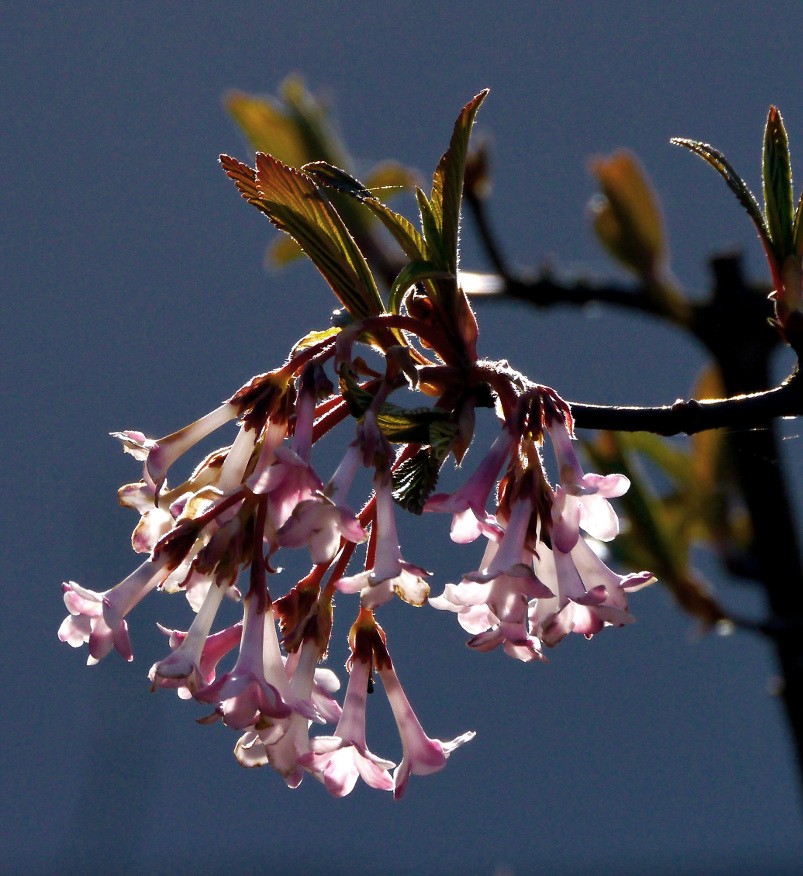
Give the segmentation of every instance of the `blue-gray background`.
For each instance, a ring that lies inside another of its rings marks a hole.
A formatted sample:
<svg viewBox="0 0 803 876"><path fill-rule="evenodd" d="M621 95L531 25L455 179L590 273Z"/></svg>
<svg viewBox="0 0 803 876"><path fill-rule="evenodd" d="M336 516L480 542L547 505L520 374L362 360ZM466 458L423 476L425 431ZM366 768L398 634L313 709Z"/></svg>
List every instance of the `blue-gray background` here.
<svg viewBox="0 0 803 876"><path fill-rule="evenodd" d="M3 586L0 592L3 656L1 870L9 873L92 872L486 873L797 872L803 848L793 760L778 701L770 695L776 668L766 645L746 636L700 638L659 587L635 596L636 626L562 644L547 667L469 653L454 618L401 606L387 612L386 625L401 678L429 733L447 738L470 727L479 733L436 777L414 780L402 804L362 787L338 803L310 778L293 793L269 770L242 771L230 754L236 734L194 724L198 710L165 692L149 696L146 669L165 649L152 621L186 627L188 609L182 597L152 596L131 619L136 661L128 667L114 654L93 670L54 634L65 613L58 585L66 576L101 591L122 578L137 560L126 547L133 516L115 505L116 487L137 477L137 467L106 434L124 427L162 435L210 409L252 374L280 363L295 337L325 324L333 303L322 280L307 266L266 274L261 259L272 229L238 197L215 163L220 150L251 158L220 102L226 88L269 93L292 70L330 94L353 154L365 163L391 155L429 174L444 147L458 109L483 86L492 86L477 128L494 136L494 218L518 264L544 263L598 275L616 274L589 232L584 207L594 188L585 168L588 157L626 145L641 155L662 196L678 277L693 291L706 287L706 255L725 246L744 249L752 276L765 276L754 234L719 178L666 141L681 134L714 142L758 186L762 122L773 101L784 111L798 168L803 157L800 3L784 3L227 3L8 3L0 35L3 173ZM503 356L572 399L658 404L687 393L703 359L690 341L635 317L606 312L537 314L512 306L479 306L484 355ZM455 549L447 542L448 519L426 517L401 529L408 558L437 569L433 590L478 562L478 547ZM700 556L705 572L727 604L760 613L761 601ZM399 758L380 690L373 699L368 741L376 752ZM785 426L787 457L801 496L798 425ZM331 664L341 675L350 602L344 598ZM463 241L463 267L484 267L470 229Z"/></svg>

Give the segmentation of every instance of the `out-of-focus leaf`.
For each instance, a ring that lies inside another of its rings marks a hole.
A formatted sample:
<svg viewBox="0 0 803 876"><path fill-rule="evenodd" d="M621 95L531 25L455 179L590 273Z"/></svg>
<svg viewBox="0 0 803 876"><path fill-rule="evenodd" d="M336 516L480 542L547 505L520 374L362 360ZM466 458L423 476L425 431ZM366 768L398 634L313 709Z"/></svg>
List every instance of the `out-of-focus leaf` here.
<svg viewBox="0 0 803 876"><path fill-rule="evenodd" d="M280 93L290 118L294 123L305 145L305 161L322 160L338 165L346 164L345 150L336 135L330 121L327 107L307 89L302 79L297 76L290 76L285 79L280 88Z"/></svg>
<svg viewBox="0 0 803 876"><path fill-rule="evenodd" d="M238 91L232 91L225 97L225 106L242 130L248 141L255 151L265 152L273 155L286 164L298 167L311 157L307 154L306 146L294 120L271 99L255 97Z"/></svg>
<svg viewBox="0 0 803 876"><path fill-rule="evenodd" d="M793 252L794 246L793 230L794 216L794 202L791 165L787 133L780 113L775 106L770 106L765 130L763 152L763 171L762 175L766 217L769 236L779 263L783 263L784 259Z"/></svg>
<svg viewBox="0 0 803 876"><path fill-rule="evenodd" d="M708 144L684 138L671 138L670 142L688 149L700 157L719 172L731 190L735 195L752 220L766 249L771 250L770 238L766 223L755 197L743 179L738 175L722 153Z"/></svg>
<svg viewBox="0 0 803 876"><path fill-rule="evenodd" d="M668 513L668 507L653 492L646 478L635 465L634 453L629 434L605 432L599 435L596 442L585 444L586 449L599 470L604 473L616 471L626 475L631 481L630 490L616 502L626 510L630 528L611 544L612 553L633 569L649 568L657 577L659 581L671 591L680 606L709 626L725 618L725 614L704 583L694 575L689 566L690 535L685 516Z"/></svg>
<svg viewBox="0 0 803 876"><path fill-rule="evenodd" d="M666 257L666 244L662 219L656 195L642 167L634 155L628 151L622 150L607 158L597 158L590 163L591 172L598 180L604 195L595 208L595 228L600 239L613 256L641 275L653 275L658 264Z"/></svg>
<svg viewBox="0 0 803 876"><path fill-rule="evenodd" d="M388 310L392 313L398 313L406 295L414 286L426 280L437 279L450 279L451 275L430 262L422 261L414 261L408 263L399 273L391 286L388 303Z"/></svg>
<svg viewBox="0 0 803 876"><path fill-rule="evenodd" d="M688 451L679 447L665 438L646 432L638 432L627 435L628 447L631 452L641 453L655 464L670 478L679 486L686 487L690 486L692 482Z"/></svg>
<svg viewBox="0 0 803 876"><path fill-rule="evenodd" d="M380 313L384 308L369 267L339 215L308 175L284 164L271 156L258 153L256 171L229 156L221 156L221 164L244 198L268 216L272 223L295 239L323 275L346 309L356 318L360 319Z"/></svg>
<svg viewBox="0 0 803 876"><path fill-rule="evenodd" d="M695 483L705 490L712 490L716 485L721 473L721 460L724 442L724 432L719 428L696 433L691 438L691 471ZM712 399L721 398L726 395L720 369L715 365L709 365L702 371L692 390L693 397L697 399Z"/></svg>
<svg viewBox="0 0 803 876"><path fill-rule="evenodd" d="M439 228L443 251L447 260L445 267L454 276L457 272L459 230L464 174L470 136L476 114L488 93L488 88L478 94L464 106L455 123L449 147L441 158L434 174L431 196L432 211L439 219Z"/></svg>
<svg viewBox="0 0 803 876"><path fill-rule="evenodd" d="M280 237L269 245L266 254L266 264L271 267L283 267L288 264L304 255L303 251L296 241L290 237Z"/></svg>
<svg viewBox="0 0 803 876"><path fill-rule="evenodd" d="M414 190L417 183L417 176L413 171L397 162L391 161L385 161L372 168L365 176L365 188L369 190L374 197L381 197L386 199L400 192Z"/></svg>

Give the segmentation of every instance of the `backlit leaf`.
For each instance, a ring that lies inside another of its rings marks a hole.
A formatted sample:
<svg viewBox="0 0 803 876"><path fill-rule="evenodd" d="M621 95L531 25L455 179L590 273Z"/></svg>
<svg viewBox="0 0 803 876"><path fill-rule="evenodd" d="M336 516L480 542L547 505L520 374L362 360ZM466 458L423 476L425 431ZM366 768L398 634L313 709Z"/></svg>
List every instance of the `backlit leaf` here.
<svg viewBox="0 0 803 876"><path fill-rule="evenodd" d="M768 231L765 221L755 197L742 178L738 175L722 153L708 144L683 138L672 138L670 142L688 149L699 156L711 166L718 171L737 198L752 220L765 246L769 249L771 245Z"/></svg>
<svg viewBox="0 0 803 876"><path fill-rule="evenodd" d="M423 447L411 459L405 460L393 474L393 496L396 502L405 510L411 513L419 515L423 512L423 508L426 501L436 488L443 459L439 459L438 453L431 447Z"/></svg>
<svg viewBox="0 0 803 876"><path fill-rule="evenodd" d="M269 155L258 153L256 171L229 156L221 156L221 164L244 198L268 216L275 226L295 239L323 275L345 307L355 318L361 319L382 312L384 308L368 265L339 215L308 175L286 165Z"/></svg>
<svg viewBox="0 0 803 876"><path fill-rule="evenodd" d="M763 183L766 217L769 235L780 264L793 250L793 236L794 208L792 175L787 135L780 112L771 105L768 116L765 131L763 153Z"/></svg>
<svg viewBox="0 0 803 876"><path fill-rule="evenodd" d="M426 242L416 228L404 217L392 210L374 196L372 192L361 182L346 172L325 162L313 162L302 168L320 185L327 186L357 199L373 212L393 236L409 260L426 260Z"/></svg>
<svg viewBox="0 0 803 876"><path fill-rule="evenodd" d="M436 279L454 279L450 274L431 262L421 261L411 261L398 274L391 287L389 297L388 310L392 313L398 313L407 293L418 284L425 280Z"/></svg>
<svg viewBox="0 0 803 876"><path fill-rule="evenodd" d="M443 250L447 260L445 266L450 273L456 275L457 269L460 216L465 168L471 131L477 111L489 92L487 88L475 96L462 110L455 123L449 147L441 158L434 174L431 198L432 212L438 218Z"/></svg>

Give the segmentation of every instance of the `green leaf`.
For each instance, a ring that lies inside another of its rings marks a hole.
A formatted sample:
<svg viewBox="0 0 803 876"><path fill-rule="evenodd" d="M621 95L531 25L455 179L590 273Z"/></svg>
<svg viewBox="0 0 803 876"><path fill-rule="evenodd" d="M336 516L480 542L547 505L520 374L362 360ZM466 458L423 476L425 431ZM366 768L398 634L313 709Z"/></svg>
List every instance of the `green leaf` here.
<svg viewBox="0 0 803 876"><path fill-rule="evenodd" d="M295 240L291 237L281 236L271 243L268 247L265 259L266 266L276 268L283 267L304 255L303 251Z"/></svg>
<svg viewBox="0 0 803 876"><path fill-rule="evenodd" d="M390 289L388 309L391 313L398 313L407 294L414 286L425 280L434 279L455 279L452 275L430 262L424 261L412 261L401 270L395 279Z"/></svg>
<svg viewBox="0 0 803 876"><path fill-rule="evenodd" d="M291 357L300 351L339 334L342 329L340 326L333 326L323 330L312 331L303 337L296 343L291 352Z"/></svg>
<svg viewBox="0 0 803 876"><path fill-rule="evenodd" d="M700 157L719 172L731 190L737 197L740 203L747 212L754 224L765 246L770 249L770 238L766 223L755 197L744 181L735 171L723 154L708 144L683 138L672 138L670 142L688 149Z"/></svg>
<svg viewBox="0 0 803 876"><path fill-rule="evenodd" d="M346 400L348 405L350 415L358 419L363 416L373 400L374 396L360 385L355 376L345 364L341 369L339 377L339 384L341 393Z"/></svg>
<svg viewBox="0 0 803 876"><path fill-rule="evenodd" d="M765 131L763 153L763 185L766 217L769 235L778 260L782 264L785 258L793 252L794 242L793 232L794 210L792 175L788 139L781 115L775 106L770 106Z"/></svg>
<svg viewBox="0 0 803 876"><path fill-rule="evenodd" d="M445 267L454 276L457 272L458 249L460 216L465 168L471 131L477 111L489 92L487 88L475 96L462 110L455 123L449 147L440 160L434 174L431 197L432 211L439 221L441 244L447 260Z"/></svg>
<svg viewBox="0 0 803 876"><path fill-rule="evenodd" d="M449 412L436 408L405 409L386 402L377 417L377 422L385 437L394 443L437 444L441 446L448 435L453 438L456 433L456 427Z"/></svg>
<svg viewBox="0 0 803 876"><path fill-rule="evenodd" d="M797 259L803 258L803 192L802 192L796 209L793 234L794 240L794 253Z"/></svg>
<svg viewBox="0 0 803 876"><path fill-rule="evenodd" d="M357 199L373 212L393 236L409 260L426 260L426 242L416 228L404 217L389 208L375 197L369 189L358 180L341 169L325 162L314 162L304 166L303 170L311 176L318 184L329 187Z"/></svg>
<svg viewBox="0 0 803 876"><path fill-rule="evenodd" d="M450 259L444 247L444 242L441 234L439 217L435 212L432 203L421 189L417 188L415 194L419 209L422 228L426 242L426 249L427 259L452 275L455 275L456 268L450 268Z"/></svg>
<svg viewBox="0 0 803 876"><path fill-rule="evenodd" d="M226 173L235 183L243 198L267 215L275 226L295 239L325 278L346 309L358 320L383 312L384 306L367 263L337 212L308 175L284 164L272 156L257 153L257 171L228 156L222 154L220 161Z"/></svg>
<svg viewBox="0 0 803 876"><path fill-rule="evenodd" d="M393 473L393 496L396 501L404 510L417 515L421 515L425 503L437 485L439 474L443 461L432 447L426 447L419 450L412 458L405 461Z"/></svg>

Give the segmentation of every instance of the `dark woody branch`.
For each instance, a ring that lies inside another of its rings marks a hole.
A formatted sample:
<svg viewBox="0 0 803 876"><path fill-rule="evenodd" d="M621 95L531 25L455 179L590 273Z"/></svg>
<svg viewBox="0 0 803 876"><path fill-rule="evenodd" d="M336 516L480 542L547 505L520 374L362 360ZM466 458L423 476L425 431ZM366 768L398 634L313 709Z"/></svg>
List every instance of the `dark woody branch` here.
<svg viewBox="0 0 803 876"><path fill-rule="evenodd" d="M715 400L678 400L670 405L653 407L605 406L570 402L576 427L584 429L602 429L628 432L645 431L666 436L681 434L691 435L706 430L720 428L736 428L745 429L765 427L773 418L803 415L803 386L797 370L783 384L770 390Z"/></svg>

